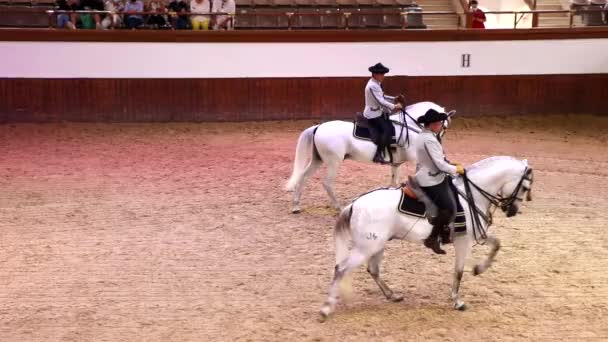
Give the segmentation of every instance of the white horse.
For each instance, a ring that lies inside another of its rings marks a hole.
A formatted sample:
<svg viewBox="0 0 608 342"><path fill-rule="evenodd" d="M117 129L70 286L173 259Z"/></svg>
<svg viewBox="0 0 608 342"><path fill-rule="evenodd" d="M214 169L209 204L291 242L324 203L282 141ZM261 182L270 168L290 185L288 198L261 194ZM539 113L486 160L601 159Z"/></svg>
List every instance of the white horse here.
<svg viewBox="0 0 608 342"><path fill-rule="evenodd" d="M328 165L328 171L323 183L324 188L329 196L333 207L340 209L340 205L333 189L333 184L340 165L345 159L349 159L363 162L372 163L377 146L371 141L353 137L354 123L336 120L309 127L300 134L297 144L292 174L285 187L287 191L294 191L292 213L300 213L300 200L303 187L307 179L324 163ZM391 167L391 184L396 185L398 181L398 168L403 162L415 160L415 140L421 129L416 122L417 118L423 115L431 108L443 113L446 109L432 102L420 102L407 107L405 111L408 115L395 114L390 117L395 128L397 148L393 155L393 163ZM446 130L455 111L449 111L448 120L443 124Z"/></svg>
<svg viewBox="0 0 608 342"><path fill-rule="evenodd" d="M397 209L401 197L402 189L389 188L375 190L359 197L341 211L334 230L336 260L335 273L330 288L328 297L320 312L323 320L334 311L343 278L365 262L369 263L367 269L388 301L401 301L403 297L394 293L380 277L379 268L387 241L397 239L420 243L430 234L432 227L426 220L400 213ZM532 171L526 160L521 161L510 157L493 157L478 162L467 169L468 187L462 177L454 178L454 184L460 193L469 196L474 199L472 207L460 196L466 219L466 232L452 233L455 252L455 262L452 291L451 295L455 309L464 310L466 306L459 296L459 289L466 259L476 240L484 240L492 247L487 259L473 268L473 275L482 274L491 264L500 247L500 241L492 236L484 236L491 221L491 207L499 207L510 216L516 216L525 193L531 201ZM348 249L349 236L352 240L352 249ZM479 226L473 223L478 222Z"/></svg>

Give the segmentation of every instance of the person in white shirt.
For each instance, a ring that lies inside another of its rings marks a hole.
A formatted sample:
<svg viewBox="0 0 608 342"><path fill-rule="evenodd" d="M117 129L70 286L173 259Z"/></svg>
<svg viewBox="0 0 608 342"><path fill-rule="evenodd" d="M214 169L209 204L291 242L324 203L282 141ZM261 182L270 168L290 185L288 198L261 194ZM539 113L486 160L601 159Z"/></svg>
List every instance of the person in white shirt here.
<svg viewBox="0 0 608 342"><path fill-rule="evenodd" d="M190 12L198 14L207 14L205 15L195 15L191 16L191 20L192 30L208 30L209 28L210 18L208 14L212 13L211 12L211 0L191 0L190 5Z"/></svg>
<svg viewBox="0 0 608 342"><path fill-rule="evenodd" d="M365 106L363 114L368 120L370 127L370 132L372 139L378 146L376 153L373 160L375 162L385 164L384 152L386 148L390 148L390 133L392 130L392 124L388 118L389 113L402 109L402 104L395 104L395 97L385 95L382 88L381 84L384 79L385 75L390 69L379 63L367 69L373 74L365 88Z"/></svg>
<svg viewBox="0 0 608 342"><path fill-rule="evenodd" d="M448 162L444 153L443 147L437 137L437 135L443 127L443 121L447 120L447 114L430 109L426 114L418 118L418 123L425 126L423 130L416 141L416 157L417 161L415 178L422 189L438 208L438 216L433 219L433 229L428 238L424 241L424 245L438 254L445 254L445 251L440 248L439 237L443 229L451 223L457 210L457 204L455 196L450 185L451 178L446 176L446 174L454 176L460 174L464 174L464 169L461 164Z"/></svg>
<svg viewBox="0 0 608 342"><path fill-rule="evenodd" d="M215 16L213 30L225 29L230 30L234 29L234 18L236 11L236 7L235 0L215 0L213 3L213 8L212 12L215 13L229 14L227 15L219 15Z"/></svg>
<svg viewBox="0 0 608 342"><path fill-rule="evenodd" d="M121 0L106 0L104 4L106 12L107 11L113 12L107 15L102 21L102 27L105 29L120 27L122 24L122 17L118 13L123 11L124 5Z"/></svg>

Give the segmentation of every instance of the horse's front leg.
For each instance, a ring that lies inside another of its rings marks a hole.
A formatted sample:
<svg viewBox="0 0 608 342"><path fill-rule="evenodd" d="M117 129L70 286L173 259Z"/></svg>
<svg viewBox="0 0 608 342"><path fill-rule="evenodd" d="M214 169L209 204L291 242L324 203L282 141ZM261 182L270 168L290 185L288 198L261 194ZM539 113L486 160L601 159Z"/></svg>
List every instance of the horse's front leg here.
<svg viewBox="0 0 608 342"><path fill-rule="evenodd" d="M391 165L391 185L394 186L398 186L399 176L399 166L401 165Z"/></svg>
<svg viewBox="0 0 608 342"><path fill-rule="evenodd" d="M454 304L454 309L462 311L466 309L466 305L460 298L459 290L464 270L464 267L466 259L471 247L466 234L460 234L454 237L455 259L455 263L453 283L451 296Z"/></svg>
<svg viewBox="0 0 608 342"><path fill-rule="evenodd" d="M476 276L481 274L487 270L492 264L496 255L500 249L501 245L499 240L493 236L487 236L486 242L490 247L490 251L486 259L482 262L476 265L473 269L473 275Z"/></svg>

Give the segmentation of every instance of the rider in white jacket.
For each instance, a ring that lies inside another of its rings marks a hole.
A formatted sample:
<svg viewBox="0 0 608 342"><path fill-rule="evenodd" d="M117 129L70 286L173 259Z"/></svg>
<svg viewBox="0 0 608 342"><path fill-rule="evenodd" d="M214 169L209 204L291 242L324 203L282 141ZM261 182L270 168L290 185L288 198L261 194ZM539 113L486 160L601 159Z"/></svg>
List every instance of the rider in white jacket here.
<svg viewBox="0 0 608 342"><path fill-rule="evenodd" d="M379 63L367 69L372 73L372 77L367 83L365 90L365 107L363 113L364 117L367 118L370 125L370 132L373 140L378 146L373 162L385 163L383 154L385 149L390 147L390 133L392 124L387 116L391 113L397 110L402 109L402 105L398 103L394 105L395 97L385 95L382 88L381 83L384 79L384 75L389 72L389 69Z"/></svg>
<svg viewBox="0 0 608 342"><path fill-rule="evenodd" d="M433 229L431 233L424 243L426 247L431 249L438 254L445 254L445 251L440 248L438 237L444 227L450 224L454 217L457 207L455 196L448 182L452 179L446 176L446 174L454 176L458 174L464 174L464 170L463 166L457 163L452 164L447 161L441 144L437 137L443 126L443 121L447 119L447 115L431 109L418 119L418 123L424 125L424 129L416 141L417 164L415 177L420 186L438 208L438 216L433 219Z"/></svg>

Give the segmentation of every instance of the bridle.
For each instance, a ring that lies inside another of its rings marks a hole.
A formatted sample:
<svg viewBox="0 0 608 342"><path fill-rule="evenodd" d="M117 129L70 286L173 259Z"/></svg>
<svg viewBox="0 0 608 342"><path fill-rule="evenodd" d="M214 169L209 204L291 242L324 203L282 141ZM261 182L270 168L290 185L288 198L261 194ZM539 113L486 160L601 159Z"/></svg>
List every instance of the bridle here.
<svg viewBox="0 0 608 342"><path fill-rule="evenodd" d="M497 207L506 212L512 212L516 200L524 201L524 199L519 197L520 190L527 192L527 200L531 201L531 188L533 181L533 170L526 166L522 176L511 194L507 197L497 196L489 193L477 185L468 178L466 171L463 176L465 190L465 194L459 193L469 204L469 212L472 219L473 233L477 243L483 244L487 236L487 230L493 222L493 213ZM489 210L487 214L483 212L476 206L471 188L472 187L491 203L490 207L495 206L494 210ZM528 187L523 184L526 179L529 183Z"/></svg>

